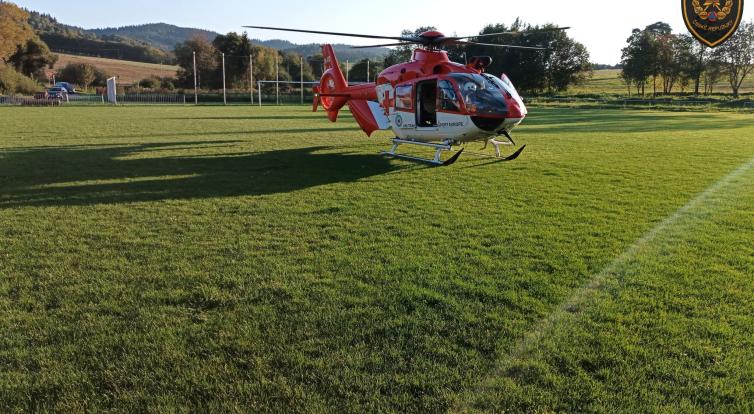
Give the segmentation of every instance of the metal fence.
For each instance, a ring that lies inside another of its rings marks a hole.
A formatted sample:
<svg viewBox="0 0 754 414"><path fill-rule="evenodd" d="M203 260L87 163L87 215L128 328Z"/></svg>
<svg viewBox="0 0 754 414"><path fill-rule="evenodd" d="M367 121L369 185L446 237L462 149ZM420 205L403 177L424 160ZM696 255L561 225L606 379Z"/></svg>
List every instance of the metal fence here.
<svg viewBox="0 0 754 414"><path fill-rule="evenodd" d="M29 96L0 96L0 105L33 106L59 106L100 105L110 105L105 95L91 95L71 94L66 97L61 99L40 99ZM185 94L164 94L138 93L136 94L123 94L117 95L117 104L122 105L161 105L174 104L185 105L187 102Z"/></svg>
<svg viewBox="0 0 754 414"><path fill-rule="evenodd" d="M0 105L15 106L59 106L65 103L65 101L61 99L35 99L34 97L24 96L0 96Z"/></svg>
<svg viewBox="0 0 754 414"><path fill-rule="evenodd" d="M101 105L106 103L106 99L105 96L99 95L85 95L71 94L73 95L68 95L66 104L89 105Z"/></svg>
<svg viewBox="0 0 754 414"><path fill-rule="evenodd" d="M160 105L175 104L185 105L187 102L185 94L162 94L140 93L133 93L131 94L122 94L116 96L117 104L122 105L145 105L156 104Z"/></svg>

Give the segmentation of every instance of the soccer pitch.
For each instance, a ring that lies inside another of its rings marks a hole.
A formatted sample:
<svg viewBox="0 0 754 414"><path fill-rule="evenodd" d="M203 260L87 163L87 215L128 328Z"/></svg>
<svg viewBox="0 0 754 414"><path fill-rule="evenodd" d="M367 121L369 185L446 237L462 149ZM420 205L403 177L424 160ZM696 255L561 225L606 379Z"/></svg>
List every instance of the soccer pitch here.
<svg viewBox="0 0 754 414"><path fill-rule="evenodd" d="M507 164L467 155L450 168L428 167L377 155L389 144L387 131L367 139L346 113L335 125L304 107L185 107L15 108L0 108L0 356L0 411L231 412L747 412L754 407L754 116L742 113L688 113L606 110L535 109L513 137L528 148L519 160Z"/></svg>

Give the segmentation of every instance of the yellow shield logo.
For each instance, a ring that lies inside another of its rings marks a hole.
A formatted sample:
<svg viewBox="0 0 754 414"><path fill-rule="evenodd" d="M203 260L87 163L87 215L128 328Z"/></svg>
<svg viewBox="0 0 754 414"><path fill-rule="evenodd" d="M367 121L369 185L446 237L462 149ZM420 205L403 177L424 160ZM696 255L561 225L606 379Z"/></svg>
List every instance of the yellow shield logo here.
<svg viewBox="0 0 754 414"><path fill-rule="evenodd" d="M684 20L688 29L695 38L706 45L713 48L723 43L731 37L736 31L741 23L744 4L744 0L682 0L682 5Z"/></svg>

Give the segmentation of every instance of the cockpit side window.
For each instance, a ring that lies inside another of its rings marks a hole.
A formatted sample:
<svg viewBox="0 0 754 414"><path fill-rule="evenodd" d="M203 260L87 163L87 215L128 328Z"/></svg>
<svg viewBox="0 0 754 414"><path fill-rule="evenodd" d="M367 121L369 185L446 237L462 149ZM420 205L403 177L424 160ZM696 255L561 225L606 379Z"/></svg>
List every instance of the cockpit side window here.
<svg viewBox="0 0 754 414"><path fill-rule="evenodd" d="M505 116L507 113L507 107L502 88L481 75L477 74L452 74L451 77L457 84L467 112L472 115L483 116Z"/></svg>
<svg viewBox="0 0 754 414"><path fill-rule="evenodd" d="M438 83L440 105L440 109L446 111L457 112L461 111L459 100L454 87L450 81L446 80L440 80Z"/></svg>
<svg viewBox="0 0 754 414"><path fill-rule="evenodd" d="M411 85L405 85L396 87L395 92L396 99L395 100L395 109L412 110L413 108L412 102L413 86Z"/></svg>

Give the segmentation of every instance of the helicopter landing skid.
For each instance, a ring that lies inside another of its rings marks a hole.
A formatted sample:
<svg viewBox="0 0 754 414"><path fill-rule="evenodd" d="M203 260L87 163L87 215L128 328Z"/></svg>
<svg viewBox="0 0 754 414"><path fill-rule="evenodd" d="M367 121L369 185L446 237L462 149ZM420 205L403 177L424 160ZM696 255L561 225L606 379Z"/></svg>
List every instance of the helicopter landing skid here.
<svg viewBox="0 0 754 414"><path fill-rule="evenodd" d="M452 150L452 147L450 143L446 141L441 144L436 144L413 141L405 140L397 138L393 140L393 146L390 151L382 151L381 154L392 157L431 164L437 166L449 166L455 163L460 157L465 150L462 149L446 161L442 161L441 156L443 152ZM398 147L403 144L427 147L435 149L435 155L433 159L425 158L404 154L397 153Z"/></svg>
<svg viewBox="0 0 754 414"><path fill-rule="evenodd" d="M485 150L489 144L492 144L495 150L496 156L498 158L503 158L501 152L501 146L515 146L516 144L515 142L507 131L503 131L501 134L505 135L505 137L509 140L505 142L498 141L494 138L485 141L485 144L482 150Z"/></svg>
<svg viewBox="0 0 754 414"><path fill-rule="evenodd" d="M500 133L500 134L505 136L509 140L505 142L498 141L494 138L490 139L486 141L482 150L485 150L489 144L492 144L495 150L496 155L492 157L485 154L477 153L471 153L469 154L482 157L486 157L495 158L502 162L510 161L514 161L522 154L526 147L526 145L524 145L513 154L507 157L503 157L501 150L501 146L513 146L517 145L507 130Z"/></svg>
<svg viewBox="0 0 754 414"><path fill-rule="evenodd" d="M471 152L467 152L467 154L483 158L490 158L496 160L496 162L506 162L513 161L519 158L526 148L526 145L524 145L510 156L506 157L500 156L495 156L487 154L481 153Z"/></svg>

